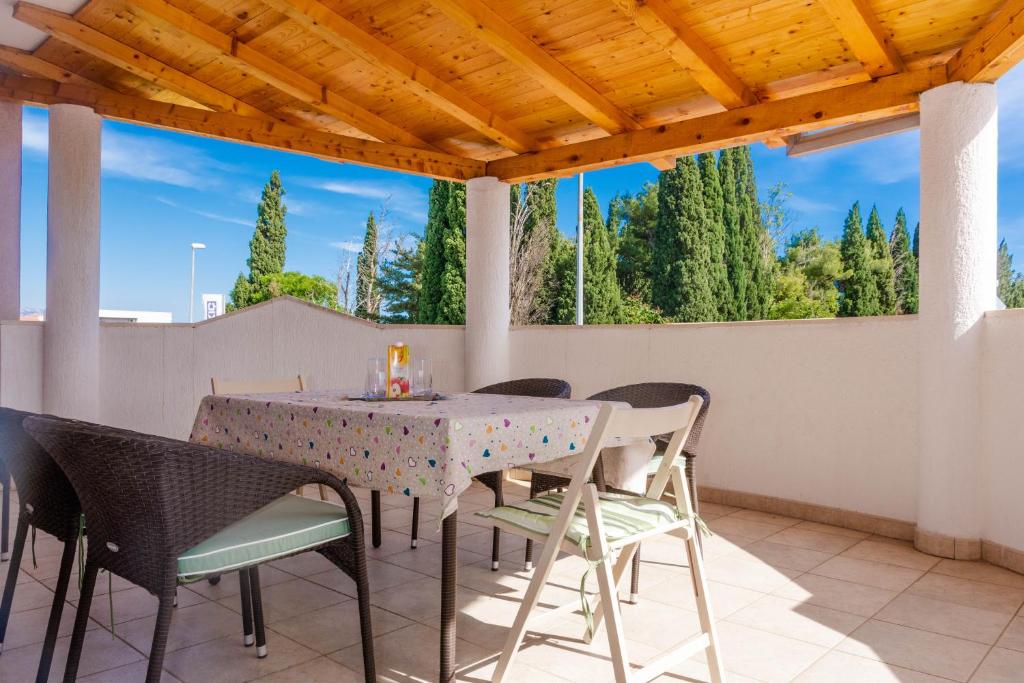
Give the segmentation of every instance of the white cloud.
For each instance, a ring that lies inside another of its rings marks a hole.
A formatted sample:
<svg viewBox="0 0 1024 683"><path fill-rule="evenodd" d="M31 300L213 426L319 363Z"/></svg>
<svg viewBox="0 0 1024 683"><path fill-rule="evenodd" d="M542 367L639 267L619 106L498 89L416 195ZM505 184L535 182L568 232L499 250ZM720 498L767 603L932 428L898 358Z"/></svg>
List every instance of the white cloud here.
<svg viewBox="0 0 1024 683"><path fill-rule="evenodd" d="M826 201L822 201L798 195L794 195L789 197L786 203L788 207L797 212L802 213L813 213L833 211L837 208L835 204Z"/></svg>
<svg viewBox="0 0 1024 683"><path fill-rule="evenodd" d="M377 183L360 181L322 181L312 185L319 189L338 194L355 196L365 198L383 200L387 199L392 196L392 191L385 187Z"/></svg>
<svg viewBox="0 0 1024 683"><path fill-rule="evenodd" d="M184 206L165 197L158 196L153 199L163 204L206 218L217 221L249 227L254 226L253 222L238 218L207 211Z"/></svg>
<svg viewBox="0 0 1024 683"><path fill-rule="evenodd" d="M359 253L362 249L362 243L354 240L350 240L346 241L337 241L329 243L331 247L344 251L354 253Z"/></svg>
<svg viewBox="0 0 1024 683"><path fill-rule="evenodd" d="M423 224L426 220L427 195L422 188L406 183L383 183L371 180L331 180L306 178L296 180L302 185L332 193L365 200L370 200L393 213L395 217L399 217L417 224Z"/></svg>

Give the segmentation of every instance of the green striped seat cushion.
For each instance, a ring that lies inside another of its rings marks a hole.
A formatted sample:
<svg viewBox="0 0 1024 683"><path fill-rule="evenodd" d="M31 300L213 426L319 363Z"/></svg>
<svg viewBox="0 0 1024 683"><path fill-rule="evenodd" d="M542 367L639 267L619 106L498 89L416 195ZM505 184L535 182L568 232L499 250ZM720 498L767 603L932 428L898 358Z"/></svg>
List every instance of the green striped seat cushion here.
<svg viewBox="0 0 1024 683"><path fill-rule="evenodd" d="M226 572L281 557L345 537L351 531L346 509L339 505L288 494L226 528L185 552L177 559L178 577L198 577L209 574Z"/></svg>
<svg viewBox="0 0 1024 683"><path fill-rule="evenodd" d="M673 504L643 497L609 493L599 493L600 509L608 540L613 543L618 540L655 529L685 519ZM517 503L475 513L482 517L501 521L505 524L534 533L546 535L550 533L559 509L564 499L565 493L554 493ZM589 529L584 508L581 502L577 509L567 534L568 539L583 548L589 547Z"/></svg>

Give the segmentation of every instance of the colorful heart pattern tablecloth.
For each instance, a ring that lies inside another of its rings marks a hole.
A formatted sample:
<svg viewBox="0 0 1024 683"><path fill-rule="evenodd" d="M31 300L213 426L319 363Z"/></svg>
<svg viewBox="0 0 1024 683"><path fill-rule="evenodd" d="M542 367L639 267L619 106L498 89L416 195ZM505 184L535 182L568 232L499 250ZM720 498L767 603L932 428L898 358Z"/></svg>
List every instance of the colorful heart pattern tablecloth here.
<svg viewBox="0 0 1024 683"><path fill-rule="evenodd" d="M473 475L552 460L582 451L600 407L600 402L481 394L455 394L433 401L370 402L349 399L347 392L322 390L290 393L206 396L202 401L189 439L194 442L260 457L284 460L322 468L356 486L412 496L445 498L444 515L455 509L456 497L470 485Z"/></svg>

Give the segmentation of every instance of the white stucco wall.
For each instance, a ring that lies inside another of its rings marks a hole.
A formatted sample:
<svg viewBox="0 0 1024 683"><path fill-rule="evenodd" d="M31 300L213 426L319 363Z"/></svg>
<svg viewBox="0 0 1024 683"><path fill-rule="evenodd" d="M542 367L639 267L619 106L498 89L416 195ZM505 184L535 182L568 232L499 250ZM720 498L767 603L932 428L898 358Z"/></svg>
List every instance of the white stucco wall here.
<svg viewBox="0 0 1024 683"><path fill-rule="evenodd" d="M9 407L34 412L41 412L42 406L43 322L0 321L0 406Z"/></svg>

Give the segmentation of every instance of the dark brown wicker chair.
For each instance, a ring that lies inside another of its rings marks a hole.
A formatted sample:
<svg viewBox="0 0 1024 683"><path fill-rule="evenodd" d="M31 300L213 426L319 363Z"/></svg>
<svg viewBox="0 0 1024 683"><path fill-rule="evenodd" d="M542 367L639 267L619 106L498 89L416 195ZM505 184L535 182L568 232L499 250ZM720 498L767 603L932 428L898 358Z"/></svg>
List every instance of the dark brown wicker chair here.
<svg viewBox="0 0 1024 683"><path fill-rule="evenodd" d="M64 473L45 451L23 430L22 421L32 414L0 407L0 460L3 464L5 483L5 503L9 504L8 494L10 478L17 484L19 495L19 514L12 554L0 609L0 652L3 645L11 612L17 580L30 526L54 536L65 544L36 679L43 682L48 679L64 603L74 563L81 509L78 497ZM5 515L4 526L8 522Z"/></svg>
<svg viewBox="0 0 1024 683"><path fill-rule="evenodd" d="M697 385L681 383L653 382L627 385L599 392L589 397L590 400L614 401L627 403L635 408L659 408L684 403L694 395L700 396L704 401L682 452L685 460L685 473L694 511L699 510L694 473L694 462L701 433L711 403L710 394L706 389ZM545 492L566 487L571 483L568 478L554 474L532 471L530 498ZM633 558L630 598L635 604L639 590L640 553L638 549ZM604 475L599 459L593 475L599 487L603 489ZM532 565L532 542L527 541L525 562L528 570ZM663 450L666 440L660 439L659 451Z"/></svg>
<svg viewBox="0 0 1024 683"><path fill-rule="evenodd" d="M498 395L569 399L571 395L571 385L564 380L548 378L527 378L502 382L477 389L473 393ZM495 507L503 506L502 482L502 472L489 472L477 476L476 479L492 490L495 497ZM411 547L415 548L417 544L419 520L419 498L414 498L411 534ZM500 531L496 526L493 531L492 554L492 570L497 571L499 567Z"/></svg>
<svg viewBox="0 0 1024 683"><path fill-rule="evenodd" d="M60 465L77 492L88 524L89 540L82 589L64 679L73 682L78 669L97 573L102 568L141 586L160 599L146 680L151 683L159 682L173 610L175 590L179 582L178 561L183 552L306 484L322 484L337 491L348 513L350 532L344 537L302 550L317 550L356 582L362 635L365 681L375 681L375 670L362 521L357 502L345 483L316 468L236 454L200 445L85 423L69 423L45 417L28 417L24 427ZM256 564L246 566L252 586L252 609L260 642L262 618Z"/></svg>

